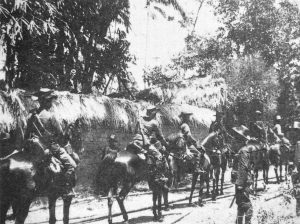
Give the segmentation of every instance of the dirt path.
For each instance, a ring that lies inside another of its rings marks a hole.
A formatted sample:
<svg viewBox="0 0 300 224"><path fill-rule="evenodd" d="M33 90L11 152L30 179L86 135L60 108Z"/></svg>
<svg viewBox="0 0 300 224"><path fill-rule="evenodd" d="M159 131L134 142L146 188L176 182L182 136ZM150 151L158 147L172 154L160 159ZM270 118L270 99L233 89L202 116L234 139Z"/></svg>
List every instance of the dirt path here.
<svg viewBox="0 0 300 224"><path fill-rule="evenodd" d="M189 195L189 191L170 192L169 199L177 202L171 204L171 209L168 211L163 211L164 218L162 223L172 224L191 223L219 224L234 223L236 216L236 204L229 208L233 196L227 198L219 199L215 202L207 201L203 207L199 207L195 204L189 207L187 198ZM265 192L260 192L261 196L256 197L252 197L254 210L253 223L300 223L300 219L295 218L295 198L289 203L285 197L279 197L265 202L265 199L276 195L284 189L288 187L285 183L279 184L269 184ZM70 215L70 223L107 223L107 201L94 198L88 198L84 200L75 199L71 208ZM128 197L125 201L125 205L129 213L129 223L154 223L151 209L152 203L151 193L150 194L135 196ZM31 224L38 223L48 223L48 210L32 207L26 222ZM227 185L225 192L224 190L225 195L233 195L234 191L233 185ZM62 223L62 206L57 207L57 215L58 223ZM120 214L113 218L114 223L122 223L123 218ZM113 206L113 214L119 214L118 204L115 202ZM193 202L197 202L198 190L195 191ZM226 181L229 181L229 174L226 174ZM262 187L261 182L258 187Z"/></svg>

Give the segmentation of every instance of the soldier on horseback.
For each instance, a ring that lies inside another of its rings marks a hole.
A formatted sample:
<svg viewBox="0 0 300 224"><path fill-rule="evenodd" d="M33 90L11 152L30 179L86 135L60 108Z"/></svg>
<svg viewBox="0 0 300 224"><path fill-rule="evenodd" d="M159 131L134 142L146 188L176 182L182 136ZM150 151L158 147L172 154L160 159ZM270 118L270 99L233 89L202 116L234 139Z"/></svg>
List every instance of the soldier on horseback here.
<svg viewBox="0 0 300 224"><path fill-rule="evenodd" d="M251 204L250 195L251 192L250 187L252 185L253 181L251 170L251 153L255 148L254 146L246 144L250 138L248 135L249 129L242 125L243 126L233 128L233 131L237 134L236 141L240 144L241 148L238 153L238 157L236 159L237 163L235 168L237 168L237 173L235 183L235 187L236 193L235 195L237 207L237 217L236 224L242 224L245 215L245 224L250 224L253 213L252 202Z"/></svg>
<svg viewBox="0 0 300 224"><path fill-rule="evenodd" d="M133 140L129 145L130 148L135 147L136 151L140 158L145 159L145 154L152 154L156 160L161 160L162 155L165 151L164 147L169 146L163 134L160 125L156 119L157 107L149 107L146 112L146 116L143 116L138 122Z"/></svg>
<svg viewBox="0 0 300 224"><path fill-rule="evenodd" d="M193 113L187 112L181 112L181 113L179 116L180 120L181 118L180 127L180 131L184 139L185 139L187 148L186 149L186 157L190 159L195 158L196 170L201 171L202 169L200 158L200 153L202 156L205 152L205 148L199 145L195 139L192 135L189 125L190 121L190 118Z"/></svg>
<svg viewBox="0 0 300 224"><path fill-rule="evenodd" d="M138 122L135 135L132 142L127 146L127 150L130 150L137 154L141 159L146 160L151 174L151 178L156 182L161 182L161 185L165 188L167 188L166 184L167 180L164 174L165 169L169 169L167 163L163 155L166 153L166 148L168 144L162 132L161 127L156 119L157 108L152 106L148 108L147 107L146 116L141 117L143 118Z"/></svg>
<svg viewBox="0 0 300 224"><path fill-rule="evenodd" d="M266 124L262 121L262 112L258 110L254 112L256 113L255 114L253 122L251 122L249 128L251 137L255 138L258 141L265 147L265 146L267 143L267 128Z"/></svg>
<svg viewBox="0 0 300 224"><path fill-rule="evenodd" d="M108 138L108 146L103 150L102 159L103 160L106 155L111 154L112 157L116 157L118 152L120 151L120 147L119 149L118 143L119 143L115 134L111 134Z"/></svg>
<svg viewBox="0 0 300 224"><path fill-rule="evenodd" d="M40 113L45 110L51 110L53 100L58 97L52 93L54 92L47 89L43 89L34 95L39 98L38 99L40 106L36 109L31 111L31 115L27 123L27 128L25 132L25 140L24 151L30 153L34 153L34 147L38 147L46 152L49 152L46 148L50 150L50 152L59 162L62 167L66 189L66 196L74 196L73 188L75 185L75 174L76 162L66 153L65 149L59 146L64 144L65 136L63 132L62 128L58 120L53 118L48 122L51 124L48 129L42 124L40 117ZM45 149L43 145L45 145Z"/></svg>

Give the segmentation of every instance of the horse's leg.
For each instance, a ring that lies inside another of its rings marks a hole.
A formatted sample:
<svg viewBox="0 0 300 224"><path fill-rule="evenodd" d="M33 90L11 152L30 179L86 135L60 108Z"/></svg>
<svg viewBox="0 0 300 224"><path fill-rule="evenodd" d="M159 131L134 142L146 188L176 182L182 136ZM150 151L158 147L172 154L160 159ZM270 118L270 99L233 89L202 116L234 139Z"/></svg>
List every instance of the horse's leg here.
<svg viewBox="0 0 300 224"><path fill-rule="evenodd" d="M193 203L192 202L193 192L194 192L197 180L199 174L195 172L193 174L192 180L191 193L190 191L189 204Z"/></svg>
<svg viewBox="0 0 300 224"><path fill-rule="evenodd" d="M202 174L204 173L200 174L200 187L199 191L198 204L199 206L203 206L203 195L204 183L206 176L206 174Z"/></svg>
<svg viewBox="0 0 300 224"><path fill-rule="evenodd" d="M258 169L255 169L254 173L255 171L255 177L254 180L255 178L254 183L254 189L256 192L257 188L258 174Z"/></svg>
<svg viewBox="0 0 300 224"><path fill-rule="evenodd" d="M8 198L1 196L0 207L0 224L5 224L5 223L7 212L10 206L10 203Z"/></svg>
<svg viewBox="0 0 300 224"><path fill-rule="evenodd" d="M278 168L277 163L274 167L275 174L278 185L280 182L278 174ZM279 166L280 166L280 165L279 164ZM280 172L281 172L281 171L280 170Z"/></svg>
<svg viewBox="0 0 300 224"><path fill-rule="evenodd" d="M218 169L216 171L216 192L215 190L216 195L219 195L219 187L220 173L221 168L219 166Z"/></svg>
<svg viewBox="0 0 300 224"><path fill-rule="evenodd" d="M130 190L134 184L134 182L128 182L123 184L123 187L119 194L117 198L116 198L118 203L123 216L124 222L124 223L128 223L128 215L124 205L124 202L125 198L128 194Z"/></svg>
<svg viewBox="0 0 300 224"><path fill-rule="evenodd" d="M214 169L212 173L213 173L213 185L212 196L212 200L215 201L216 199L216 170Z"/></svg>
<svg viewBox="0 0 300 224"><path fill-rule="evenodd" d="M280 162L279 168L280 170L279 169L280 173L280 182L282 182L282 169L283 163L281 159Z"/></svg>
<svg viewBox="0 0 300 224"><path fill-rule="evenodd" d="M224 178L227 166L227 162L228 158L224 157L223 161L225 162L222 164L222 167L221 172L222 170L221 177L221 186L220 195L221 195L225 194L223 192Z"/></svg>
<svg viewBox="0 0 300 224"><path fill-rule="evenodd" d="M15 206L17 206L16 217L15 224L24 224L26 218L28 214L30 205L32 201L32 198L28 197L27 198L18 200L18 205Z"/></svg>
<svg viewBox="0 0 300 224"><path fill-rule="evenodd" d="M266 182L267 185L269 183L268 180L269 167L268 163L265 168L265 172Z"/></svg>
<svg viewBox="0 0 300 224"><path fill-rule="evenodd" d="M221 176L221 184L220 195L223 195L224 194L223 191L224 179L226 168L224 169L222 169Z"/></svg>
<svg viewBox="0 0 300 224"><path fill-rule="evenodd" d="M169 210L169 206L168 197L169 189L167 188L163 188L162 192L164 200L164 209L165 211Z"/></svg>
<svg viewBox="0 0 300 224"><path fill-rule="evenodd" d="M210 195L209 194L210 182L210 178L209 173L210 172L206 173L205 177L206 179L206 186L207 190L206 194Z"/></svg>
<svg viewBox="0 0 300 224"><path fill-rule="evenodd" d="M63 197L63 223L65 224L69 224L69 213L71 204L73 197L74 196L66 196L68 197Z"/></svg>
<svg viewBox="0 0 300 224"><path fill-rule="evenodd" d="M206 175L206 189L207 187L206 195L209 196L210 190L209 192L210 184L210 171L208 171Z"/></svg>
<svg viewBox="0 0 300 224"><path fill-rule="evenodd" d="M49 224L55 224L56 222L56 216L55 212L56 212L55 210L56 206L57 196L53 194L52 194L48 196L49 204Z"/></svg>
<svg viewBox="0 0 300 224"><path fill-rule="evenodd" d="M156 204L158 196L157 191L156 193L156 189L154 189L152 194L153 206L152 211L153 209L154 220L158 220L157 208L157 204Z"/></svg>
<svg viewBox="0 0 300 224"><path fill-rule="evenodd" d="M161 204L162 198L162 189L158 189L160 190L157 192L158 205L157 206L158 216L158 220L161 220L162 218L162 205L161 207L162 202Z"/></svg>
<svg viewBox="0 0 300 224"><path fill-rule="evenodd" d="M108 220L109 224L112 224L112 213L113 197L113 188L110 188L109 191L107 199L108 197Z"/></svg>

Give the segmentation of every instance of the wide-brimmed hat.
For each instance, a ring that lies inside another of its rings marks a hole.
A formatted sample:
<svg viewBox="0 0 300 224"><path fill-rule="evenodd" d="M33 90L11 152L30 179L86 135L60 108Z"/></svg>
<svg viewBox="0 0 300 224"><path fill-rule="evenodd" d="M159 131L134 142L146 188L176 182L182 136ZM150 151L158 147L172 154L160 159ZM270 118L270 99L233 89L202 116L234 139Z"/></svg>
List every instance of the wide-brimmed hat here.
<svg viewBox="0 0 300 224"><path fill-rule="evenodd" d="M250 132L248 128L246 126L242 125L241 126L235 127L232 128L232 130L240 136L242 136L244 138L249 140L250 139L249 132Z"/></svg>
<svg viewBox="0 0 300 224"><path fill-rule="evenodd" d="M58 97L58 96L54 94L54 90L53 90L46 88L41 88L41 89L33 94L34 97L37 97L38 100L48 100L57 99Z"/></svg>
<svg viewBox="0 0 300 224"><path fill-rule="evenodd" d="M281 120L282 119L280 115L276 115L275 118L275 120Z"/></svg>
<svg viewBox="0 0 300 224"><path fill-rule="evenodd" d="M179 115L179 117L190 116L194 114L191 112L186 111L182 111Z"/></svg>
<svg viewBox="0 0 300 224"><path fill-rule="evenodd" d="M255 113L257 115L261 115L263 113L259 110L256 110Z"/></svg>

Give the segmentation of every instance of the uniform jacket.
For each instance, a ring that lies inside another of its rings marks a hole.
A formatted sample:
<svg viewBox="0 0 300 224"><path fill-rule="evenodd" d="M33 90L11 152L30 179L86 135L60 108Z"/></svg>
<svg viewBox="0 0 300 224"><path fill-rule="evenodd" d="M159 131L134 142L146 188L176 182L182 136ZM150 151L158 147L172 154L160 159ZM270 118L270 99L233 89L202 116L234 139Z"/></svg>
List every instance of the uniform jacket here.
<svg viewBox="0 0 300 224"><path fill-rule="evenodd" d="M73 173L76 167L77 167L76 163L71 157L65 150L65 149L60 147L58 151L54 153L53 152L53 156L57 158L62 164L64 173L69 173L69 174Z"/></svg>
<svg viewBox="0 0 300 224"><path fill-rule="evenodd" d="M151 143L155 143L158 139L163 145L167 145L166 141L164 137L160 126L157 120L154 119L150 120L145 119L141 119L136 130L136 134L139 134L144 136L145 144L148 145Z"/></svg>

